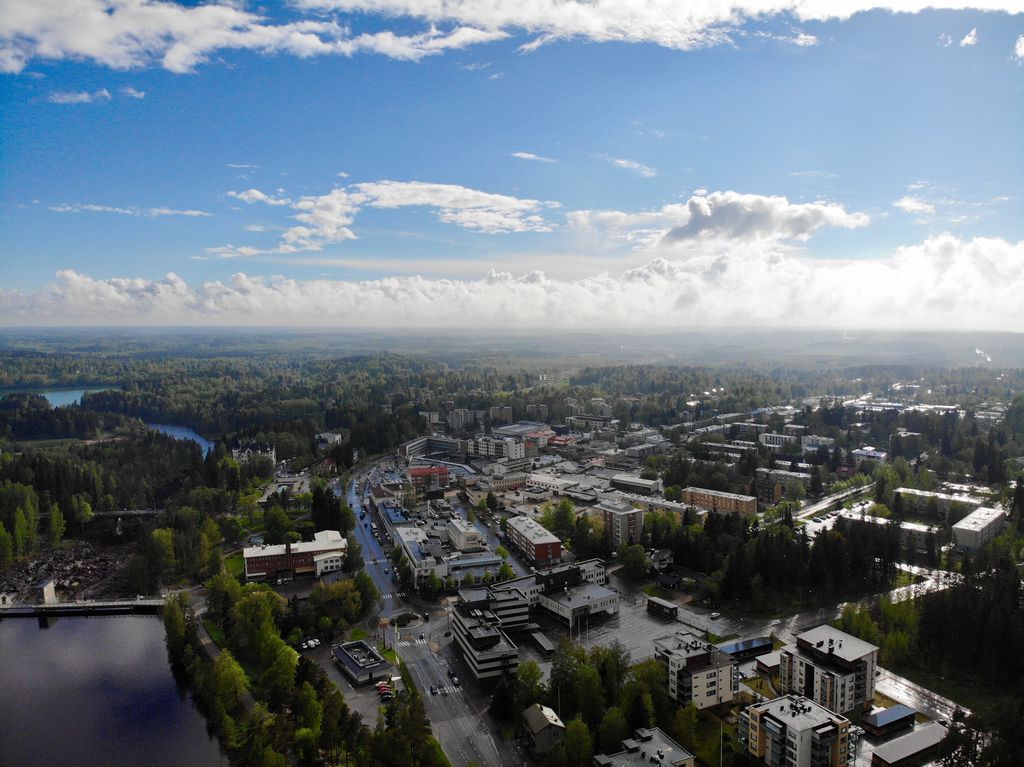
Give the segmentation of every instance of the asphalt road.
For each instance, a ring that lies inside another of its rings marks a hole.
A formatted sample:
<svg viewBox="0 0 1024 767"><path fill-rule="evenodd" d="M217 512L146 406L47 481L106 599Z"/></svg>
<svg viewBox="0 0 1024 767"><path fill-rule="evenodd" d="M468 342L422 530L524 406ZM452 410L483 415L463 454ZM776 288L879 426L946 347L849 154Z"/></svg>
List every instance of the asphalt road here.
<svg viewBox="0 0 1024 767"><path fill-rule="evenodd" d="M519 767L525 759L517 744L501 741L493 729L493 722L486 711L490 696L480 690L474 682L466 678L467 672L463 663L454 659L457 652L450 638L441 637L440 627L432 627L431 635L436 641L412 639L399 642L398 653L413 677L423 697L426 710L434 733L454 767L463 767L474 761L477 765L501 765L505 767ZM448 675L453 668L462 685L455 686ZM435 696L430 693L431 685L440 690ZM410 637L419 637L414 630L409 632Z"/></svg>

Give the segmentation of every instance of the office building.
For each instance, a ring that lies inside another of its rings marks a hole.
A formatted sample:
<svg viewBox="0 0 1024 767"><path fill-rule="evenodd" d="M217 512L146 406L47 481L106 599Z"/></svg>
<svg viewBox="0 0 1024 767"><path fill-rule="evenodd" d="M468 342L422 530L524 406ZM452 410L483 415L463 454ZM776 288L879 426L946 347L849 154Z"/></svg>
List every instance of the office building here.
<svg viewBox="0 0 1024 767"><path fill-rule="evenodd" d="M633 737L622 741L622 751L610 755L602 754L595 755L592 762L593 767L673 767L695 767L696 759L693 755L658 727L653 728L640 728L636 730Z"/></svg>
<svg viewBox="0 0 1024 767"><path fill-rule="evenodd" d="M244 568L246 580L267 580L285 577L290 578L299 575L321 575L341 569L348 542L339 531L324 530L316 533L313 541L247 547L243 549Z"/></svg>
<svg viewBox="0 0 1024 767"><path fill-rule="evenodd" d="M448 521L447 530L452 547L462 552L482 550L486 547L486 543L482 534L474 525L460 518L453 517Z"/></svg>
<svg viewBox="0 0 1024 767"><path fill-rule="evenodd" d="M500 620L491 610L474 607L471 603L461 602L452 609L452 630L456 644L459 648L468 667L477 681L495 680L504 675L514 676L518 667L518 648L502 629Z"/></svg>
<svg viewBox="0 0 1024 767"><path fill-rule="evenodd" d="M660 494L662 491L662 483L660 479L655 479L651 480L628 474L616 474L610 478L610 483L613 488L642 495Z"/></svg>

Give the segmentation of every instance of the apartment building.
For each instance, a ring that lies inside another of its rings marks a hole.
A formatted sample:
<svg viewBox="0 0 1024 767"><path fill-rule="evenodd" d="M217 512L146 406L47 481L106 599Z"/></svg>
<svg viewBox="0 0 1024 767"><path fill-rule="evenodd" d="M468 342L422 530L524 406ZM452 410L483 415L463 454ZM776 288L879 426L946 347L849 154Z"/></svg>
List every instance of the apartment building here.
<svg viewBox="0 0 1024 767"><path fill-rule="evenodd" d="M643 511L626 502L610 499L606 499L599 502L595 507L595 511L599 511L603 519L606 541L611 551L617 551L622 544L628 545L639 542L643 531Z"/></svg>
<svg viewBox="0 0 1024 767"><path fill-rule="evenodd" d="M987 507L979 507L952 526L953 540L956 546L965 551L976 551L1000 534L1007 521L1007 515L1003 510Z"/></svg>
<svg viewBox="0 0 1024 767"><path fill-rule="evenodd" d="M668 675L668 689L670 697L680 705L692 702L699 710L732 701L738 690L738 680L735 675L736 663L732 656L689 632L677 632L676 634L655 640L655 658L666 664Z"/></svg>
<svg viewBox="0 0 1024 767"><path fill-rule="evenodd" d="M449 486L450 473L448 468L441 466L415 466L408 470L409 477L416 492L420 495L442 491Z"/></svg>
<svg viewBox="0 0 1024 767"><path fill-rule="evenodd" d="M546 565L559 562L561 558L561 540L530 517L518 516L509 519L506 526L508 542L532 564L537 565Z"/></svg>
<svg viewBox="0 0 1024 767"><path fill-rule="evenodd" d="M855 758L855 749L851 748L850 725L849 720L806 698L796 695L789 695L747 707L740 715L737 730L740 740L745 743L749 754L770 767L851 767Z"/></svg>
<svg viewBox="0 0 1024 767"><path fill-rule="evenodd" d="M907 488L896 488L894 494L894 504L899 504L903 513L923 514L940 517L944 517L955 504L967 512L972 512L982 506L983 500L966 494L951 494Z"/></svg>
<svg viewBox="0 0 1024 767"><path fill-rule="evenodd" d="M695 756L660 729L656 728L638 728L632 737L621 742L622 751L610 755L602 754L595 755L592 763L593 767L651 767L655 764L659 767L695 767L696 761Z"/></svg>
<svg viewBox="0 0 1024 767"><path fill-rule="evenodd" d="M870 708L874 697L875 673L879 648L826 624L797 635L796 643L785 646L780 652L780 683L783 692L800 695L835 712L842 714Z"/></svg>
<svg viewBox="0 0 1024 767"><path fill-rule="evenodd" d="M734 513L755 514L757 510L757 498L753 496L743 495L690 486L682 490L682 502L686 505L720 513Z"/></svg>
<svg viewBox="0 0 1024 767"><path fill-rule="evenodd" d="M511 406L492 406L489 410L489 416L492 423L499 424L508 424L512 422L513 418L513 410Z"/></svg>
<svg viewBox="0 0 1024 767"><path fill-rule="evenodd" d="M461 444L466 455L470 457L490 458L494 459L505 458L515 461L526 458L526 447L524 442L511 437L498 437L487 435L480 435L473 439L463 440Z"/></svg>

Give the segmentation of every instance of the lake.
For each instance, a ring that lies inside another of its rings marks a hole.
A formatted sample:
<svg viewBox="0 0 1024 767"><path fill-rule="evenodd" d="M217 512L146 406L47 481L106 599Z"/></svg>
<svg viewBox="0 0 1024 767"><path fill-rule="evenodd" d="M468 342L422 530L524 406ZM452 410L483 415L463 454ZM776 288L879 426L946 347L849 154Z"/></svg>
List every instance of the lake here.
<svg viewBox="0 0 1024 767"><path fill-rule="evenodd" d="M151 429L179 439L191 440L199 444L206 456L213 448L214 444L194 431L186 427L163 424L147 423L146 426Z"/></svg>
<svg viewBox="0 0 1024 767"><path fill-rule="evenodd" d="M0 619L0 763L22 767L142 765L149 767L229 767L217 741L208 735L205 719L185 690L176 683L168 661L162 620L151 616L118 616L114 617L50 619L50 628L41 628L37 619Z"/></svg>
<svg viewBox="0 0 1024 767"><path fill-rule="evenodd" d="M54 390L48 389L13 389L0 393L0 398L12 393L28 393L39 394L47 399L53 408L80 403L84 394L108 390L112 387L96 387L97 388L61 389Z"/></svg>

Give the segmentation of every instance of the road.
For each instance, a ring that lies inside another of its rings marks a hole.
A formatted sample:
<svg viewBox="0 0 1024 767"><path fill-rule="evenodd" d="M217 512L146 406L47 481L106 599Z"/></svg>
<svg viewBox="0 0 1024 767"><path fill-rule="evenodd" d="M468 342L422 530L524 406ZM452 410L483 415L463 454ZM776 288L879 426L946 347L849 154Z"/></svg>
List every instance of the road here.
<svg viewBox="0 0 1024 767"><path fill-rule="evenodd" d="M470 763L519 767L524 760L516 745L504 742L491 728L491 718L485 713L490 697L480 692L475 683L469 680L459 689L448 678L448 671L455 663L456 649L451 638L443 635L448 629L444 607L431 607L431 622L401 632L396 650L410 671L423 699L433 732L454 767L464 767ZM363 503L360 491L363 475L356 475L344 491L349 505L356 515L357 525L355 533L364 554L364 569L374 580L383 597L376 617L390 617L401 612L423 612L423 608L411 606L392 577L393 569L381 544L376 541L366 524L371 521L371 512ZM387 646L395 645L394 628L386 629ZM430 692L431 685L445 688L448 694L432 696ZM342 491L336 480L333 487L338 495ZM365 511L366 519L360 520L359 515ZM458 675L464 678L465 674L458 670Z"/></svg>
<svg viewBox="0 0 1024 767"><path fill-rule="evenodd" d="M806 506L804 506L796 516L795 519L806 519L817 513L834 507L834 505L856 496L869 490L871 486L853 488L831 495L825 497Z"/></svg>
<svg viewBox="0 0 1024 767"><path fill-rule="evenodd" d="M517 767L523 763L524 757L517 744L501 741L492 728L493 722L486 711L490 697L480 691L475 682L466 678L465 665L455 659L457 651L450 637L443 637L444 621L437 621L440 625L432 626L429 638L419 639L415 629L409 633L410 639L400 640L397 648L399 655L412 675L423 696L426 711L434 733L454 767L464 767L472 762L481 765L501 765L505 767ZM449 676L450 669L465 683L460 686L454 685ZM430 693L431 686L437 687L439 691L435 696Z"/></svg>

